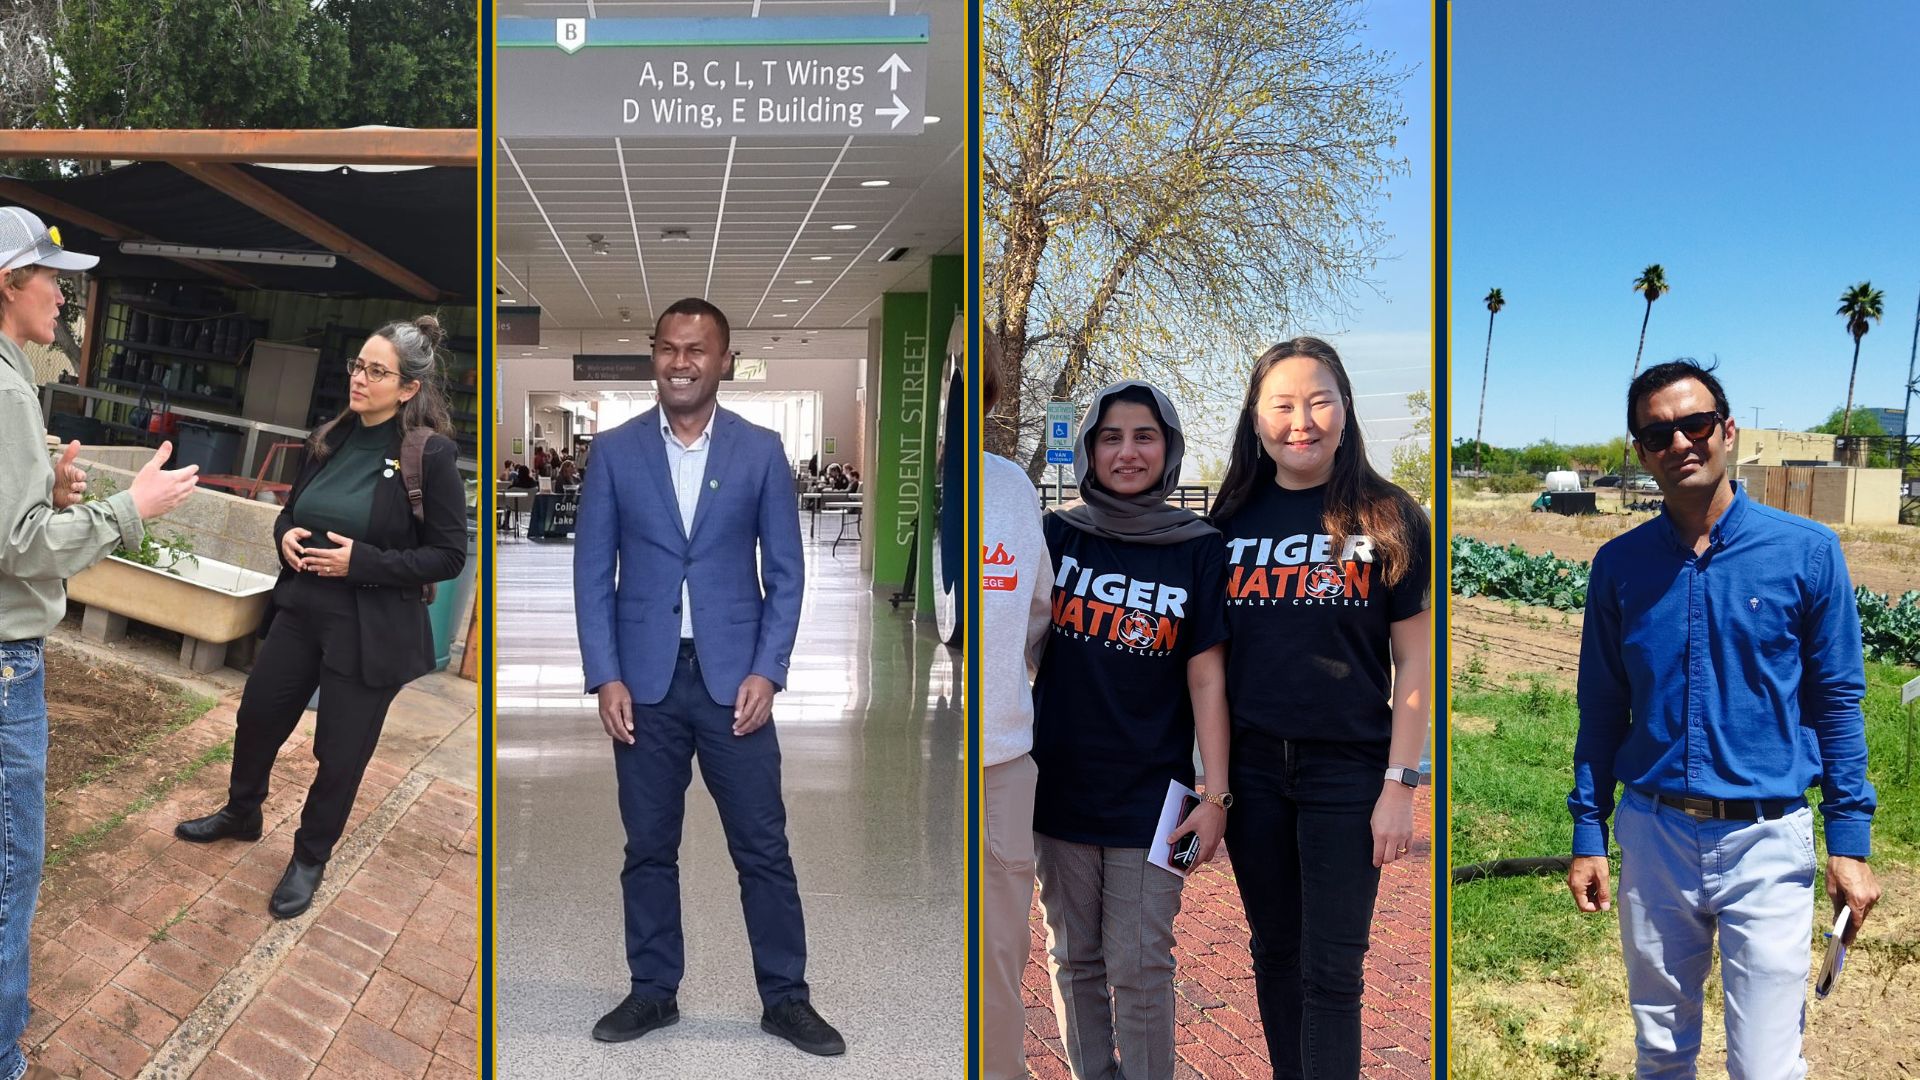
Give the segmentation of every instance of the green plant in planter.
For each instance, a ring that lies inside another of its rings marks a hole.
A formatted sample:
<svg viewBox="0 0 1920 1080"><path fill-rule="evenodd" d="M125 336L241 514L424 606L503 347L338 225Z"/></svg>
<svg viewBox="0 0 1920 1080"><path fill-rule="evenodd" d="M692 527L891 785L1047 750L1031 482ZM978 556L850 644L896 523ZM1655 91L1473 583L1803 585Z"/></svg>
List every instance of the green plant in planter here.
<svg viewBox="0 0 1920 1080"><path fill-rule="evenodd" d="M117 547L111 552L112 556L180 576L179 565L184 562L197 567L199 562L193 552L194 544L192 536L176 531L170 536L162 537L149 530L144 530L138 549ZM111 476L89 475L87 491L82 500L86 503L108 499L120 489Z"/></svg>

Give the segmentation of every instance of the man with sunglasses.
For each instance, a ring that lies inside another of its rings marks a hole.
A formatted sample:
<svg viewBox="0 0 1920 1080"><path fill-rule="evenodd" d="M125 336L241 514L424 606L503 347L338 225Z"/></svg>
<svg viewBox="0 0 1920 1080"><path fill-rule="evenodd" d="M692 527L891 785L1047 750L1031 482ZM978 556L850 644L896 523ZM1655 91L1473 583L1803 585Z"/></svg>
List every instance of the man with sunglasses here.
<svg viewBox="0 0 1920 1080"><path fill-rule="evenodd" d="M1820 524L1753 502L1727 476L1735 425L1722 387L1709 368L1681 359L1649 368L1629 386L1628 418L1637 456L1666 498L1659 516L1602 546L1592 563L1578 680L1579 728L1574 754L1574 857L1568 883L1580 911L1609 910L1608 815L1621 849L1620 920L1641 1077L1693 1076L1702 1034L1702 997L1716 928L1721 948L1729 1074L1736 1078L1799 1078L1816 870L1812 818L1804 792L1819 781L1828 852L1826 889L1835 911L1847 907L1849 941L1880 896L1867 860L1876 795L1866 776L1863 657L1857 607L1837 536ZM1616 808L1615 782L1626 788Z"/></svg>

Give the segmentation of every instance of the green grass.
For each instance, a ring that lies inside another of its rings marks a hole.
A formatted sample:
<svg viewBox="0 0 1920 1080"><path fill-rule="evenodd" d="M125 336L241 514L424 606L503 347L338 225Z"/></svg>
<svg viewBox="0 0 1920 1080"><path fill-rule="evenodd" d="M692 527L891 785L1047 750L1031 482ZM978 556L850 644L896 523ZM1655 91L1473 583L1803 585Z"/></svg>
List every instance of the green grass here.
<svg viewBox="0 0 1920 1080"><path fill-rule="evenodd" d="M1479 722L1455 725L1450 741L1450 804L1452 861L1455 867L1498 858L1566 855L1571 849L1571 823L1565 807L1578 717L1573 695L1536 680L1525 688L1462 692L1452 700L1455 719ZM1618 936L1616 916L1578 913L1560 875L1539 874L1533 877L1484 879L1451 890L1450 960L1455 976L1509 982L1532 978L1579 984L1584 961ZM1868 665L1867 725L1870 776L1880 795L1874 830L1875 862L1912 863L1920 854L1920 762L1909 772L1905 762L1907 713L1899 703L1900 686L1920 672L1890 664Z"/></svg>
<svg viewBox="0 0 1920 1080"><path fill-rule="evenodd" d="M85 854L130 817L141 812L157 803L176 787L190 779L208 765L232 760L232 740L228 739L208 749L178 769L153 781L132 803L47 852L44 861L45 870L49 872Z"/></svg>

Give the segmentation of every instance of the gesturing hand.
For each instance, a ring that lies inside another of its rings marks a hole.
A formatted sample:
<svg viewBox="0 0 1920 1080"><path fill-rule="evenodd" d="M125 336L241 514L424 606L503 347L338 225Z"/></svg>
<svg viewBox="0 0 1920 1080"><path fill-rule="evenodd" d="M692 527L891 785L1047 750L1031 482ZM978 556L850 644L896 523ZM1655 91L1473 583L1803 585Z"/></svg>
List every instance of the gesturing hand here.
<svg viewBox="0 0 1920 1080"><path fill-rule="evenodd" d="M82 501L87 487L86 473L74 462L82 445L76 439L67 445L54 467L55 478L52 494L52 504L55 510L63 510Z"/></svg>
<svg viewBox="0 0 1920 1080"><path fill-rule="evenodd" d="M197 483L198 465L190 465L180 469L164 470L161 466L172 456L173 444L164 440L152 458L138 471L129 489L137 513L144 521L160 517L181 505L190 497Z"/></svg>
<svg viewBox="0 0 1920 1080"><path fill-rule="evenodd" d="M744 736L760 728L769 721L775 689L771 681L760 675L748 675L743 681L737 693L734 711L733 735Z"/></svg>

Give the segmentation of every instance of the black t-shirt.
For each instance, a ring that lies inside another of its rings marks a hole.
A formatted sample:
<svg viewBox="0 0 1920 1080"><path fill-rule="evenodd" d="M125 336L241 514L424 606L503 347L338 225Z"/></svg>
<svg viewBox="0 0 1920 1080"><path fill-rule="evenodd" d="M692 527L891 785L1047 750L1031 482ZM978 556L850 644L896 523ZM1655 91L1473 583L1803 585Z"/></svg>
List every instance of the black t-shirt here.
<svg viewBox="0 0 1920 1080"><path fill-rule="evenodd" d="M1226 547L1226 618L1233 640L1227 664L1228 699L1235 732L1254 731L1280 738L1344 741L1382 741L1392 737L1390 625L1424 611L1429 583L1428 524L1424 515L1407 513L1413 563L1391 588L1384 583L1382 563L1371 536L1351 535L1336 552L1322 525L1325 487L1290 491L1267 483L1233 517L1220 523Z"/></svg>
<svg viewBox="0 0 1920 1080"><path fill-rule="evenodd" d="M1166 546L1125 543L1086 533L1051 514L1042 525L1055 571L1051 630L1034 686L1035 711L1033 757L1038 769L1034 829L1057 840L1117 847L1149 846L1170 779L1193 784L1194 721L1187 685L1187 660L1225 639L1223 550L1217 535Z"/></svg>

